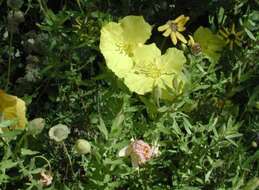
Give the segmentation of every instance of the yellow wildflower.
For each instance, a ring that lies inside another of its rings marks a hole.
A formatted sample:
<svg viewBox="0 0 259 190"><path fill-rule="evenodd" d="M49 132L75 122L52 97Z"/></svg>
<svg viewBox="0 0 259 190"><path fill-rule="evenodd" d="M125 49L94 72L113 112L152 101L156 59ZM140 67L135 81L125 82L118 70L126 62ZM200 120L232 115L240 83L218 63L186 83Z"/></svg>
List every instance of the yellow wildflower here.
<svg viewBox="0 0 259 190"><path fill-rule="evenodd" d="M170 35L172 41L175 46L177 43L177 39L178 39L184 43L188 43L187 42L185 38L181 33L182 32L186 30L185 25L189 19L189 17L188 16L180 15L174 20L170 20L165 24L161 26L158 27L158 31L162 32L163 31L164 31L163 36L168 37Z"/></svg>
<svg viewBox="0 0 259 190"><path fill-rule="evenodd" d="M207 28L200 26L194 33L194 38L195 42L199 43L201 47L202 53L203 53L213 62L218 62L219 58L220 59L222 48L223 50L224 45L225 45L223 40L217 35L212 32L209 28Z"/></svg>
<svg viewBox="0 0 259 190"><path fill-rule="evenodd" d="M195 42L192 36L191 35L187 35L189 36L188 44L191 48L191 50L193 54L197 54L201 52L201 47L199 43Z"/></svg>
<svg viewBox="0 0 259 190"><path fill-rule="evenodd" d="M236 32L235 29L235 24L232 24L232 25L231 29L228 29L224 27L223 28L219 30L219 32L226 40L226 45L228 45L229 43L230 50L233 50L234 43L235 44L240 47L241 47L241 38L242 32Z"/></svg>
<svg viewBox="0 0 259 190"><path fill-rule="evenodd" d="M25 114L26 114L26 109L25 102L19 98L15 96L10 95L5 93L4 91L0 90L0 114L1 114L3 119L5 120L9 120L16 119L18 120L17 124L14 126L11 127L15 128L19 128L21 129L25 128L27 121Z"/></svg>

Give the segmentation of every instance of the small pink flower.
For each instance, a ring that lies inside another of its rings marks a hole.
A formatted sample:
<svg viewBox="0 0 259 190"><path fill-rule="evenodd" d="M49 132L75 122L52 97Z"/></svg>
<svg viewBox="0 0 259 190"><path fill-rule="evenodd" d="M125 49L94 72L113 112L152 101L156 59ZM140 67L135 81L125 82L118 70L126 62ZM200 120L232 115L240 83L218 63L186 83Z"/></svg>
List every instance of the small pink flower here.
<svg viewBox="0 0 259 190"><path fill-rule="evenodd" d="M145 163L153 157L157 155L158 153L158 147L152 147L148 144L146 143L142 140L133 140L130 145L129 145L125 147L119 151L119 155L120 157L129 156L131 157L131 159L133 167L137 167L144 164Z"/></svg>

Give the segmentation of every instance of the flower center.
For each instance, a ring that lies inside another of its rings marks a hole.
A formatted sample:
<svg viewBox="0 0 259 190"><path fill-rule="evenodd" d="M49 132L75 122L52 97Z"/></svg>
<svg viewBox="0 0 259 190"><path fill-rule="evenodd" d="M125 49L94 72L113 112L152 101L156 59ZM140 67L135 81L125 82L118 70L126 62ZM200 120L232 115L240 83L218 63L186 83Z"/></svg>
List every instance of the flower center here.
<svg viewBox="0 0 259 190"><path fill-rule="evenodd" d="M64 131L60 129L56 129L55 131L54 129L54 136L58 138L62 138L64 136L65 132Z"/></svg>
<svg viewBox="0 0 259 190"><path fill-rule="evenodd" d="M197 54L201 52L202 50L202 49L199 43L194 43L194 44L191 48L192 52L195 54Z"/></svg>
<svg viewBox="0 0 259 190"><path fill-rule="evenodd" d="M134 47L130 44L126 43L119 43L117 44L118 50L121 54L122 54L130 56L130 57L133 56L133 51Z"/></svg>
<svg viewBox="0 0 259 190"><path fill-rule="evenodd" d="M171 22L169 25L170 25L170 29L174 32L178 31L178 27L177 24Z"/></svg>
<svg viewBox="0 0 259 190"><path fill-rule="evenodd" d="M143 153L145 158L148 159L149 157L149 148L148 147L144 147L144 149Z"/></svg>
<svg viewBox="0 0 259 190"><path fill-rule="evenodd" d="M160 70L155 63L155 61L150 62L146 62L144 61L140 64L136 64L135 66L135 70L137 74L143 74L147 76L148 77L154 78L158 78L161 74L161 71Z"/></svg>
<svg viewBox="0 0 259 190"><path fill-rule="evenodd" d="M227 37L231 40L235 40L236 39L236 35L232 33Z"/></svg>

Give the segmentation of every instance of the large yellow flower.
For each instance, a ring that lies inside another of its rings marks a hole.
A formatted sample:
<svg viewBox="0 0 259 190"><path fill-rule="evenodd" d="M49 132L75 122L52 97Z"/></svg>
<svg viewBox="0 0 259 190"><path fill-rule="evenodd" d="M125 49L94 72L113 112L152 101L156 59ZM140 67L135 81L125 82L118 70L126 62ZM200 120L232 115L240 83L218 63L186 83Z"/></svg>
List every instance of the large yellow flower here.
<svg viewBox="0 0 259 190"><path fill-rule="evenodd" d="M26 109L25 102L19 98L18 97L7 94L2 90L0 90L0 114L2 118L2 119L7 120L17 119L17 123L15 126L11 126L14 128L18 128L22 129L25 128L27 121L25 114L26 114Z"/></svg>
<svg viewBox="0 0 259 190"><path fill-rule="evenodd" d="M216 34L215 34L208 28L203 27L201 26L196 30L194 34L194 38L195 42L199 43L201 50L204 54L208 56L209 59L213 62L218 62L219 59L221 55L221 52L225 44L223 40Z"/></svg>
<svg viewBox="0 0 259 190"><path fill-rule="evenodd" d="M233 50L234 43L235 44L240 47L241 47L241 38L242 32L236 32L235 28L235 24L232 24L232 25L231 29L228 29L224 27L223 28L219 30L219 33L223 36L226 41L226 45L230 44L229 45L230 50Z"/></svg>
<svg viewBox="0 0 259 190"><path fill-rule="evenodd" d="M144 44L151 35L151 26L144 21L143 17L139 16L127 16L117 23L111 22L104 26L101 31L100 49L105 58L107 66L110 69L120 78L124 80L124 82L129 89L131 91L141 95L150 92L157 88L161 91L161 98L164 98L165 91L171 90L178 93L181 92L183 86L184 76L182 72L183 65L186 61L183 52L175 48L169 48L165 54L161 56L161 52L155 44L145 45ZM184 21L176 21L182 23L178 26L185 25Z"/></svg>
<svg viewBox="0 0 259 190"><path fill-rule="evenodd" d="M106 61L107 67L113 71L119 78L123 78L124 75L132 68L133 64L132 58L133 51L136 47L140 46L146 42L150 38L152 29L150 25L146 22L142 16L126 16L117 23L114 22L110 22L101 29L100 45L100 49Z"/></svg>
<svg viewBox="0 0 259 190"><path fill-rule="evenodd" d="M165 91L169 88L178 93L182 90L175 88L179 83L185 81L182 73L183 65L186 61L186 59L182 51L175 48L169 48L164 55L161 55L161 52L154 43L149 45L144 45L135 49L133 57L134 65L132 69L128 71L128 74L124 77L124 82L128 87L132 91L138 94L142 95L146 93L151 92L154 88L158 88Z"/></svg>
<svg viewBox="0 0 259 190"><path fill-rule="evenodd" d="M169 20L167 23L163 25L158 27L158 31L162 32L163 31L164 31L163 36L168 37L170 35L172 41L174 45L176 45L178 40L176 39L178 39L184 43L188 43L187 42L185 38L181 33L182 32L186 30L185 25L189 19L189 17L187 16L181 15L174 20Z"/></svg>

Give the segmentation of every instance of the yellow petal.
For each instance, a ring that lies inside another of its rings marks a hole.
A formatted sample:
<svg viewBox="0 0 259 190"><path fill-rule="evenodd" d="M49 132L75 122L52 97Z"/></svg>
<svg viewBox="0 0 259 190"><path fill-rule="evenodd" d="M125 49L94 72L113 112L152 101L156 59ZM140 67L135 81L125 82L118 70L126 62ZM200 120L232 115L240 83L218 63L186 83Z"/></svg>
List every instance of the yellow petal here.
<svg viewBox="0 0 259 190"><path fill-rule="evenodd" d="M174 21L173 19L173 23L177 23L181 21L183 19L184 19L185 16L183 15L178 16Z"/></svg>
<svg viewBox="0 0 259 190"><path fill-rule="evenodd" d="M151 92L153 88L154 83L154 79L141 74L130 73L125 77L124 82L129 89L130 91L135 92L138 94L143 95L146 93Z"/></svg>
<svg viewBox="0 0 259 190"><path fill-rule="evenodd" d="M222 29L222 31L223 31L228 35L230 35L230 32L228 31L229 30L224 27Z"/></svg>
<svg viewBox="0 0 259 190"><path fill-rule="evenodd" d="M170 31L172 30L168 28L163 34L163 36L168 37L172 31Z"/></svg>
<svg viewBox="0 0 259 190"><path fill-rule="evenodd" d="M226 45L229 44L230 40L228 38L225 43Z"/></svg>
<svg viewBox="0 0 259 190"><path fill-rule="evenodd" d="M169 25L168 24L164 24L164 25L158 27L158 31L162 32L163 31L169 28Z"/></svg>
<svg viewBox="0 0 259 190"><path fill-rule="evenodd" d="M159 88L162 89L166 90L168 88L172 88L172 83L174 74L169 75L167 74L163 75L161 75L160 78L157 79L154 85Z"/></svg>
<svg viewBox="0 0 259 190"><path fill-rule="evenodd" d="M166 74L179 73L182 71L184 63L186 62L186 59L184 55L184 52L176 48L168 48L166 52L162 55L162 59L161 60L162 64L160 64L160 69L163 74Z"/></svg>
<svg viewBox="0 0 259 190"><path fill-rule="evenodd" d="M3 90L0 90L0 112L3 112L4 109L8 107L14 106L16 103L16 97L5 93Z"/></svg>
<svg viewBox="0 0 259 190"><path fill-rule="evenodd" d="M188 16L186 17L185 17L178 22L178 27L181 27L182 25L182 27L187 23L190 18Z"/></svg>
<svg viewBox="0 0 259 190"><path fill-rule="evenodd" d="M118 23L110 22L102 28L101 32L100 43L100 49L105 58L107 66L111 70L120 78L122 78L128 71L133 65L132 58L131 60L130 55L133 53L132 50L138 44L134 43L130 43L125 42L123 35L124 32L122 27Z"/></svg>
<svg viewBox="0 0 259 190"><path fill-rule="evenodd" d="M231 32L234 33L235 33L235 24L233 22L232 27L232 28Z"/></svg>
<svg viewBox="0 0 259 190"><path fill-rule="evenodd" d="M228 35L221 29L220 28L219 32L223 37L228 38Z"/></svg>
<svg viewBox="0 0 259 190"><path fill-rule="evenodd" d="M155 59L160 57L161 56L161 52L159 48L154 44L156 43L151 43L153 44L145 45L144 45L135 49L133 59L135 63L135 66L139 65L143 66L145 62L153 62ZM149 67L148 69L150 69Z"/></svg>
<svg viewBox="0 0 259 190"><path fill-rule="evenodd" d="M170 36L172 41L175 46L177 43L176 33L174 32L172 32Z"/></svg>
<svg viewBox="0 0 259 190"><path fill-rule="evenodd" d="M119 22L123 30L123 36L126 41L132 43L144 43L150 38L151 34L152 27L146 22L142 16L135 16L129 15L131 16L127 16L120 20Z"/></svg>
<svg viewBox="0 0 259 190"><path fill-rule="evenodd" d="M189 39L188 44L189 46L193 46L195 43L193 37L190 35L188 35Z"/></svg>
<svg viewBox="0 0 259 190"><path fill-rule="evenodd" d="M187 42L185 38L181 33L177 32L176 33L176 37L181 41L184 43L188 43Z"/></svg>
<svg viewBox="0 0 259 190"><path fill-rule="evenodd" d="M180 32L186 31L185 30L186 28L185 27L180 25L180 27L179 25L177 30Z"/></svg>
<svg viewBox="0 0 259 190"><path fill-rule="evenodd" d="M25 102L19 98L16 97L16 104L14 106L5 108L3 113L4 119L9 120L13 119L17 119L18 121L17 125L12 127L14 128L18 128L22 129L25 128L27 122L26 115L26 109Z"/></svg>

